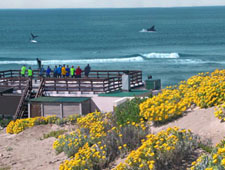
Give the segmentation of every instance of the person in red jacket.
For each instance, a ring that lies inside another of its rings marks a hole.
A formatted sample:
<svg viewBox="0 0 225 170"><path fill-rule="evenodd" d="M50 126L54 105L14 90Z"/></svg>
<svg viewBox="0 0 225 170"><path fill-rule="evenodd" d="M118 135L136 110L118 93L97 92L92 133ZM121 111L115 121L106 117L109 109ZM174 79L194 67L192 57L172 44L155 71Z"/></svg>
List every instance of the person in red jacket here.
<svg viewBox="0 0 225 170"><path fill-rule="evenodd" d="M75 72L75 77L77 78L81 78L81 75L82 71L80 67L78 66Z"/></svg>

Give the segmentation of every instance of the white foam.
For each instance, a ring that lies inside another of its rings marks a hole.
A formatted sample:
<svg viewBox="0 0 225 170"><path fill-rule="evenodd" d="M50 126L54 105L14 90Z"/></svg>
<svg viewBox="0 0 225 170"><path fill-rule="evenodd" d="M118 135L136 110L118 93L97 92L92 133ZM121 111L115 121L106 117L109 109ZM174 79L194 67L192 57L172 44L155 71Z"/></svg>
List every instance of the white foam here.
<svg viewBox="0 0 225 170"><path fill-rule="evenodd" d="M105 63L122 62L140 62L145 60L142 57L138 56L137 57L121 58L117 58L99 59L92 59L74 60L42 60L42 64L44 65L61 64L70 64L75 63L73 64L80 63L78 64L95 63ZM33 65L37 65L37 61L35 60L22 60L18 61L0 61L0 64L20 64Z"/></svg>
<svg viewBox="0 0 225 170"><path fill-rule="evenodd" d="M180 58L179 54L177 53L149 53L147 54L143 54L141 55L147 58Z"/></svg>
<svg viewBox="0 0 225 170"><path fill-rule="evenodd" d="M157 31L149 31L145 29L143 29L138 32L145 33L155 33Z"/></svg>
<svg viewBox="0 0 225 170"><path fill-rule="evenodd" d="M174 64L225 64L225 62L221 61L223 62L219 61L211 61L207 60L195 59L176 59L172 61L167 61L167 63Z"/></svg>

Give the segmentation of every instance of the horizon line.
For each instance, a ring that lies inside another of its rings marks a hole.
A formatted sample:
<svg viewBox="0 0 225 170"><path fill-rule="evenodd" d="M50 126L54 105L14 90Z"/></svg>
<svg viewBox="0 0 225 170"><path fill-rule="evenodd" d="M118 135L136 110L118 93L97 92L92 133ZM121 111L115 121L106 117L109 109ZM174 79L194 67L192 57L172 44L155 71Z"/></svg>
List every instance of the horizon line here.
<svg viewBox="0 0 225 170"><path fill-rule="evenodd" d="M225 7L225 5L204 5L202 6L174 6L168 7L170 6L166 7L167 6L163 7L156 7L158 6L150 7L81 7L77 8L73 7L75 8L64 7L66 8L62 7L63 8L58 7L54 8L56 7L50 7L34 8L0 8L0 10L35 10L39 9L37 10L44 9L42 10L51 9L130 9L147 8L191 8L208 7Z"/></svg>

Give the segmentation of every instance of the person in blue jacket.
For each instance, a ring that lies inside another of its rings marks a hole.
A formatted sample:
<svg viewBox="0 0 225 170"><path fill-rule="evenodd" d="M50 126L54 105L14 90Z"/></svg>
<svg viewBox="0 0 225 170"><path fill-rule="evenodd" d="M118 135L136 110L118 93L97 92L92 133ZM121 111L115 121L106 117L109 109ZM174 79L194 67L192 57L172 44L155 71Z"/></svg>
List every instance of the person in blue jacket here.
<svg viewBox="0 0 225 170"><path fill-rule="evenodd" d="M46 77L50 77L50 75L51 71L52 71L50 67L48 65L46 72Z"/></svg>
<svg viewBox="0 0 225 170"><path fill-rule="evenodd" d="M58 73L57 72L57 66L55 66L53 73L54 73L54 77L57 78Z"/></svg>
<svg viewBox="0 0 225 170"><path fill-rule="evenodd" d="M70 75L70 70L69 65L67 65L66 72L66 77L69 77Z"/></svg>
<svg viewBox="0 0 225 170"><path fill-rule="evenodd" d="M57 77L60 78L61 78L61 71L62 69L60 64L59 67L57 69Z"/></svg>

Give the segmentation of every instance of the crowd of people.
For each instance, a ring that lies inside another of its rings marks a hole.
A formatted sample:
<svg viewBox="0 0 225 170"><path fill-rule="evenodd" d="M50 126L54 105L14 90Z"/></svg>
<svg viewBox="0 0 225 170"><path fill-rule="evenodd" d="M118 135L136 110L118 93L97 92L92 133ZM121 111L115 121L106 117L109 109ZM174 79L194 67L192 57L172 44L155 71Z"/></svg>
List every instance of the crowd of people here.
<svg viewBox="0 0 225 170"><path fill-rule="evenodd" d="M63 78L67 77L76 78L81 78L81 73L84 72L85 77L88 77L91 70L91 68L89 64L83 70L78 66L75 70L74 66L71 66L71 68L68 64L66 67L64 63L64 65L55 66L54 69L50 68L50 66L47 66L46 70L42 65L37 64L39 65L39 76L42 77L48 77ZM24 64L21 68L21 76L24 77L25 77L27 71L28 78L29 77L33 77L33 71L31 67L28 68L28 70Z"/></svg>

